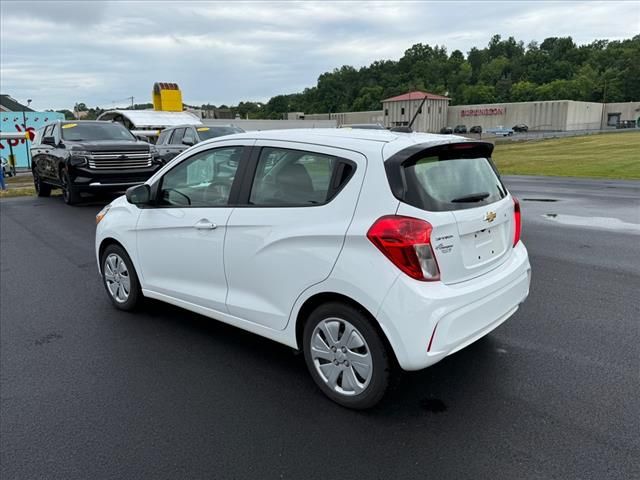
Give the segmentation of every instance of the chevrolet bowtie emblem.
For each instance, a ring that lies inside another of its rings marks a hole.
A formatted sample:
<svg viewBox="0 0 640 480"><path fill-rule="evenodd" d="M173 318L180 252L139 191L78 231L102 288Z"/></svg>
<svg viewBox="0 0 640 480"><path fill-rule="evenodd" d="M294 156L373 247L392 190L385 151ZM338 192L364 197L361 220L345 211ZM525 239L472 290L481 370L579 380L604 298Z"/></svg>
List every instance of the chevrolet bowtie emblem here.
<svg viewBox="0 0 640 480"><path fill-rule="evenodd" d="M494 221L496 217L496 213L492 211L489 211L489 213L488 211L483 219L490 223Z"/></svg>

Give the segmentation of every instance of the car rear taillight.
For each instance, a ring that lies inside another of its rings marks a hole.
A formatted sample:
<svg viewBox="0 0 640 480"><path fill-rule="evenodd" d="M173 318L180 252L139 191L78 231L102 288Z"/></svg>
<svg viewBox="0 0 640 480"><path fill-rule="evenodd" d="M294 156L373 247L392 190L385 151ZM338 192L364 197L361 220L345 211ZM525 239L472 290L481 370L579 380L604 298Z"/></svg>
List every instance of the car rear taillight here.
<svg viewBox="0 0 640 480"><path fill-rule="evenodd" d="M367 238L397 267L412 278L423 281L435 281L440 279L440 273L430 242L432 227L427 221L403 216L391 215L379 218L368 231Z"/></svg>
<svg viewBox="0 0 640 480"><path fill-rule="evenodd" d="M514 204L514 232L515 230L514 237L513 246L515 247L520 240L521 232L521 214L520 203L516 197L512 196Z"/></svg>

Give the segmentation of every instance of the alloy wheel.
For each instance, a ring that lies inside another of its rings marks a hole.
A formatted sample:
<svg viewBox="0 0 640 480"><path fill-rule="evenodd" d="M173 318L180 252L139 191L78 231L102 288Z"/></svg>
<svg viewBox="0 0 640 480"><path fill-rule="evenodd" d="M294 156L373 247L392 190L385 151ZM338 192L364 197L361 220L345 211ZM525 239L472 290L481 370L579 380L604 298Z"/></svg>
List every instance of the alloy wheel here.
<svg viewBox="0 0 640 480"><path fill-rule="evenodd" d="M368 344L356 327L346 320L340 318L332 317L321 321L315 328L311 336L311 344L310 353L317 372L326 385L334 391L343 395L352 396L360 394L368 387L373 375L373 360Z"/></svg>
<svg viewBox="0 0 640 480"><path fill-rule="evenodd" d="M128 270L126 265L122 258L117 253L112 253L107 256L104 265L104 278L108 291L114 300L119 303L125 303L129 297L131 290L131 282Z"/></svg>

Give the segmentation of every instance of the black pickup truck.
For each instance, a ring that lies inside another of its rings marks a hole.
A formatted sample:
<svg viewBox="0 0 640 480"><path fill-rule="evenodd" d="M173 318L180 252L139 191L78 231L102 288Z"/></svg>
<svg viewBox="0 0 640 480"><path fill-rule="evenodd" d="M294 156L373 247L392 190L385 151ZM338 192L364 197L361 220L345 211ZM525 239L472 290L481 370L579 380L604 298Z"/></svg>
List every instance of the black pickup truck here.
<svg viewBox="0 0 640 480"><path fill-rule="evenodd" d="M37 195L44 197L49 196L52 188L62 188L64 201L68 204L79 203L81 192L95 193L107 191L113 192L122 191L131 186L145 182L163 164L154 145L139 140L121 124L107 121L58 121L39 129L31 148L33 178Z"/></svg>

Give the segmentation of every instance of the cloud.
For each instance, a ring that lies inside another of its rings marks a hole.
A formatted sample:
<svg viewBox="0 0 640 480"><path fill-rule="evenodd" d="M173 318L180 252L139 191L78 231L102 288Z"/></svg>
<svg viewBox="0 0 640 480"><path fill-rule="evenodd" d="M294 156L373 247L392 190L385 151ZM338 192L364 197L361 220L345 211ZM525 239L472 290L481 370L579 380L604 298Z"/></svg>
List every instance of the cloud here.
<svg viewBox="0 0 640 480"><path fill-rule="evenodd" d="M2 1L2 14L10 17L38 19L58 24L77 25L83 25L99 23L104 20L108 6L107 2L97 1L35 1L29 0L25 1L7 0Z"/></svg>
<svg viewBox="0 0 640 480"><path fill-rule="evenodd" d="M298 91L315 84L319 74L342 65L363 66L380 59L397 59L412 45L418 42L445 45L450 52L456 49L466 52L473 46L484 47L495 32L527 42L551 36L572 36L577 43L586 43L598 38L619 39L637 35L639 2L457 2L454 7L445 2L186 2L120 1L18 2L3 0L0 4L0 82L3 92L18 98L33 98L35 108L67 108L78 102L109 107L117 100L133 95L138 103L150 102L152 84L157 81L177 82L181 86L186 103L234 104L242 100L266 100L273 95Z"/></svg>

